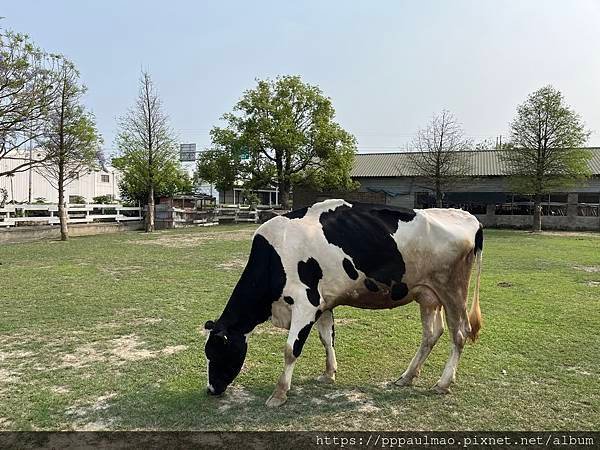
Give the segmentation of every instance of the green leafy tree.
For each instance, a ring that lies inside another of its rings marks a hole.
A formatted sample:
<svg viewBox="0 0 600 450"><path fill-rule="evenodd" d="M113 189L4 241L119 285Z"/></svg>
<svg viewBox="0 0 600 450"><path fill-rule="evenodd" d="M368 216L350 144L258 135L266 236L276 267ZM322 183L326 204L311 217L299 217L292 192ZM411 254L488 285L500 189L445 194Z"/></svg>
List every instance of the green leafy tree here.
<svg viewBox="0 0 600 450"><path fill-rule="evenodd" d="M512 189L517 192L533 195L534 205L533 231L541 231L541 199L544 194L567 188L590 175L588 161L591 156L589 152L581 148L586 143L590 133L586 129L579 115L565 103L562 93L551 86L545 86L529 95L526 101L517 108L517 115L510 125L512 146L502 153L511 181Z"/></svg>
<svg viewBox="0 0 600 450"><path fill-rule="evenodd" d="M154 197L168 196L172 196L176 194L185 194L192 193L194 189L194 184L192 179L180 166L179 161L168 161L163 168L161 176L159 180L154 187ZM128 202L137 203L144 203L148 198L149 193L147 183L136 176L135 172L128 170L128 163L126 159L117 157L112 160L113 167L123 171L123 175L119 182L119 188L122 198Z"/></svg>
<svg viewBox="0 0 600 450"><path fill-rule="evenodd" d="M164 112L161 101L151 79L150 75L146 72L142 72L140 79L138 96L134 106L119 121L119 130L116 140L119 161L118 166L123 173L126 185L130 186L133 192L144 192L146 196L147 213L146 218L146 232L154 232L155 199L158 189L173 173L173 166L177 160L176 145L174 134L169 124L168 117Z"/></svg>
<svg viewBox="0 0 600 450"><path fill-rule="evenodd" d="M12 160L11 164L0 170L0 177L28 170L31 166L37 164L39 158L30 157L27 147L42 136L50 107L59 94L60 84L57 79L59 72L55 69L62 64L62 57L48 54L33 44L27 35L0 29L0 160Z"/></svg>
<svg viewBox="0 0 600 450"><path fill-rule="evenodd" d="M224 191L230 189L234 184L240 175L239 170L241 166L241 159L240 155L225 147L225 148L207 150L199 154L197 165L197 169L195 175L195 179L211 182L220 191Z"/></svg>
<svg viewBox="0 0 600 450"><path fill-rule="evenodd" d="M61 229L61 240L67 240L68 236L67 215L65 201L65 187L83 173L88 173L96 168L100 152L100 145L102 140L96 128L94 116L81 105L82 97L86 90L79 80L79 73L73 64L63 58L57 75L58 87L58 95L49 108L48 119L45 125L43 136L38 139L39 145L45 154L44 159L36 169L39 173L45 177L58 192L58 207Z"/></svg>
<svg viewBox="0 0 600 450"><path fill-rule="evenodd" d="M347 189L355 186L349 175L356 149L355 138L334 121L335 111L329 98L325 97L318 87L306 84L297 76L283 76L272 80L260 80L254 89L246 91L230 113L223 115L226 127L216 127L211 130L212 148L200 156L198 164L198 177L215 185L220 189L230 189L235 182L241 182L246 188L253 189L267 185L277 185L282 206L288 209L291 187L301 183L308 183L318 188Z"/></svg>

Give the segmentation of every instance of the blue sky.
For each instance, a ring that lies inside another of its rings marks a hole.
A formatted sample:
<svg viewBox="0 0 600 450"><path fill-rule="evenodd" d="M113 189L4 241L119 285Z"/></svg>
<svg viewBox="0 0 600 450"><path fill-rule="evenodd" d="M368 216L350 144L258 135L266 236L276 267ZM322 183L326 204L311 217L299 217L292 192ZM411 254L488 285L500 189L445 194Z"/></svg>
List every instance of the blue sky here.
<svg viewBox="0 0 600 450"><path fill-rule="evenodd" d="M531 92L549 82L562 91L568 103L580 113L589 128L594 131L589 144L600 146L600 1L589 0L471 1L215 1L63 0L43 1L4 1L0 13L2 27L28 33L45 50L64 53L76 63L89 90L85 102L95 114L109 154L112 150L117 118L134 102L140 68L147 68L154 79L180 141L208 146L210 128L219 123L219 116L230 110L245 89L254 87L256 78L273 77L280 74L299 74L307 83L316 84L333 100L339 122L357 137L360 152L403 150L418 128L425 125L434 113L446 107L460 119L467 135L476 141L506 134L517 105Z"/></svg>

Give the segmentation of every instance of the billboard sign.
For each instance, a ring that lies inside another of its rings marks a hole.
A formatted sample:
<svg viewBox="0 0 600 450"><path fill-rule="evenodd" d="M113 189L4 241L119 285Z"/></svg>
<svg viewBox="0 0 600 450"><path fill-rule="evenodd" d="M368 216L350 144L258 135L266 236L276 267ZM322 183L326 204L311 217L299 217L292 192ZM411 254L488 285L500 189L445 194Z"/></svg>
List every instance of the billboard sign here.
<svg viewBox="0 0 600 450"><path fill-rule="evenodd" d="M187 144L180 144L180 161L183 162L192 162L196 161L196 144L194 143L191 143Z"/></svg>

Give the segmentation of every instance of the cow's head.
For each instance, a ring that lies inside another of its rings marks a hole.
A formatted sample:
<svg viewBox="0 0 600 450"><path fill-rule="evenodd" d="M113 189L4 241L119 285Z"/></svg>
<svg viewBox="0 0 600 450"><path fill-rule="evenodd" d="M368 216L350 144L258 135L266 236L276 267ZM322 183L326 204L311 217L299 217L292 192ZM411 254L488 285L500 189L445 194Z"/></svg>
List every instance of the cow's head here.
<svg viewBox="0 0 600 450"><path fill-rule="evenodd" d="M222 394L240 372L247 352L247 343L244 335L240 333L230 333L221 325L212 321L206 321L204 328L209 332L205 347L205 352L207 360L208 382L207 393L214 395Z"/></svg>

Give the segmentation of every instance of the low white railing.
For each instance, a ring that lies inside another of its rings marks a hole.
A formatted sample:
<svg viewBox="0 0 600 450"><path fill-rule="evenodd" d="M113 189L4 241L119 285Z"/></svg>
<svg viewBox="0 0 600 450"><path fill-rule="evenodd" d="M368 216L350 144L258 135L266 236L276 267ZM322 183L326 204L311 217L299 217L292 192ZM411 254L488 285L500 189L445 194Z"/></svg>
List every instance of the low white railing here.
<svg viewBox="0 0 600 450"><path fill-rule="evenodd" d="M259 212L256 210L246 206L234 205L220 205L216 210L216 219L220 222L232 221L236 223L243 222L248 222L257 223L259 219Z"/></svg>
<svg viewBox="0 0 600 450"><path fill-rule="evenodd" d="M124 206L120 204L68 204L67 209L68 223L116 222L139 221L143 219L141 207L134 207ZM17 226L26 224L37 225L54 225L60 223L57 204L9 204L0 209L0 227L6 227ZM44 211L48 214L38 215ZM34 216L30 215L31 212L36 212ZM108 213L105 211L114 211L114 213Z"/></svg>

